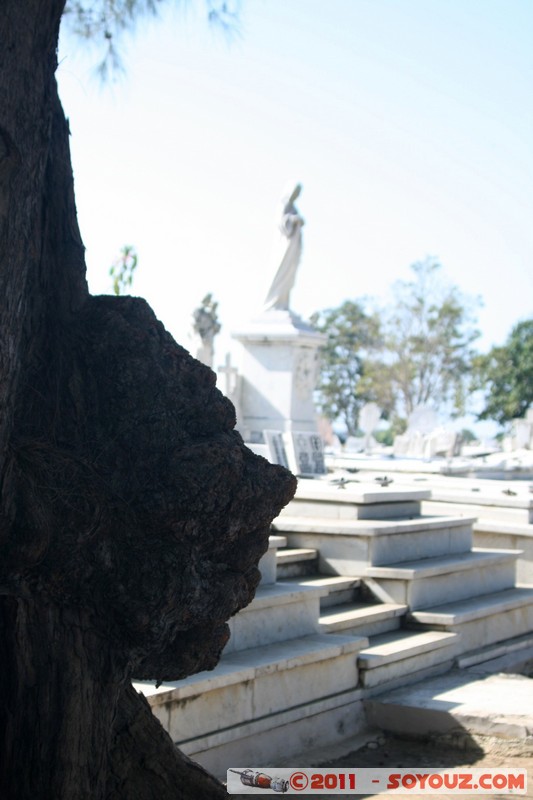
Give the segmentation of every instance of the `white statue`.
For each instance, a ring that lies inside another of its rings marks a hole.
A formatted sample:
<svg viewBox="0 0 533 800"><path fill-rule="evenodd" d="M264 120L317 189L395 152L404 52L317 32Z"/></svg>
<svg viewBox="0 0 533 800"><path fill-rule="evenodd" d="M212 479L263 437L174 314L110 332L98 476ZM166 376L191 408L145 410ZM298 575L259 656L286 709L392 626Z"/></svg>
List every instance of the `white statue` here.
<svg viewBox="0 0 533 800"><path fill-rule="evenodd" d="M283 197L281 219L279 227L284 250L272 284L268 292L264 305L264 310L275 309L288 310L290 293L295 283L296 274L302 251L302 228L304 221L294 204L301 191L301 184L296 184L292 191Z"/></svg>
<svg viewBox="0 0 533 800"><path fill-rule="evenodd" d="M211 368L213 366L214 346L214 338L221 328L218 318L217 311L218 303L214 301L211 294L208 294L203 298L201 306L194 311L193 316L193 329L196 336L196 352L195 357L200 361Z"/></svg>

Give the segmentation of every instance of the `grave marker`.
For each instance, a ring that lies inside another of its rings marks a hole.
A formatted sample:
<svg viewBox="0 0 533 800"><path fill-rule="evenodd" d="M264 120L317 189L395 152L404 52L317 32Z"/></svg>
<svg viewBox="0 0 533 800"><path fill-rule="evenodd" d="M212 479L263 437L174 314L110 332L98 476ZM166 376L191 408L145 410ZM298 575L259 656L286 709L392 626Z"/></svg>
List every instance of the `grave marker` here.
<svg viewBox="0 0 533 800"><path fill-rule="evenodd" d="M310 432L289 432L284 434L284 438L289 467L294 474L301 475L323 475L327 473L327 469L325 464L323 443L321 438L318 434Z"/></svg>
<svg viewBox="0 0 533 800"><path fill-rule="evenodd" d="M269 460L273 463L279 464L289 469L290 469L283 432L271 430L265 430L264 433L265 440L269 451Z"/></svg>

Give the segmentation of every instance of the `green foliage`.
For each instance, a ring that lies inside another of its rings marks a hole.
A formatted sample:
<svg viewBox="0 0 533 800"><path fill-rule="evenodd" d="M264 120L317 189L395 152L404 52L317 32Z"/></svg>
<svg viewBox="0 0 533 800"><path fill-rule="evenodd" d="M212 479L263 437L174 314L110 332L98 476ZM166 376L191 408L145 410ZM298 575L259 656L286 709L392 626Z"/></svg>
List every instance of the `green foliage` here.
<svg viewBox="0 0 533 800"><path fill-rule="evenodd" d="M533 405L533 318L518 323L512 330L504 346L492 348L487 355L478 356L474 363L474 372L473 389L482 389L485 393L485 407L478 416L479 420L491 419L503 425L513 419L524 417L529 407Z"/></svg>
<svg viewBox="0 0 533 800"><path fill-rule="evenodd" d="M378 430L373 433L373 436L378 443L385 446L392 446L394 442L394 432L392 428L386 428L388 429Z"/></svg>
<svg viewBox="0 0 533 800"><path fill-rule="evenodd" d="M460 432L460 438L463 443L468 444L478 441L478 437L469 429L463 428Z"/></svg>
<svg viewBox="0 0 533 800"><path fill-rule="evenodd" d="M380 346L380 326L377 317L366 313L361 303L346 300L340 307L316 313L311 319L317 330L327 335L327 339L321 350L321 365L320 378L317 390L317 403L321 412L330 419L342 421L346 427L349 435L357 435L359 411L366 402L375 399L366 382L365 362L370 365L371 356Z"/></svg>
<svg viewBox="0 0 533 800"><path fill-rule="evenodd" d="M147 15L156 15L158 8L161 4L161 0L67 0L64 13L64 20L72 33L102 48L102 57L98 67L98 72L103 79L123 70L122 62L119 52L118 42L124 34L133 31L138 20Z"/></svg>
<svg viewBox="0 0 533 800"><path fill-rule="evenodd" d="M457 287L445 285L440 276L441 265L431 258L413 265L414 280L395 283L393 304L381 312L367 315L361 301L346 301L337 308L317 313L314 318L317 329L327 334L327 342L322 351L321 371L317 392L319 410L331 419L341 419L351 435L355 435L360 408L368 401L376 402L382 410L384 418L389 420L393 434L403 432L407 418L418 405L446 406L458 415L464 411L466 390L465 386L474 354L470 346L479 334L473 326L472 309L474 303L460 293Z"/></svg>
<svg viewBox="0 0 533 800"><path fill-rule="evenodd" d="M474 354L471 345L480 334L473 326L473 307L479 300L473 301L463 296L457 287L446 285L440 278L441 265L435 260L428 258L412 265L415 280L398 282L394 287L394 304L384 319L386 361L388 366L388 378L395 401L396 413L407 418L418 405L431 405L436 408L448 406L454 414L463 414L465 406L465 386Z"/></svg>
<svg viewBox="0 0 533 800"><path fill-rule="evenodd" d="M64 19L71 33L93 43L102 48L102 57L97 71L104 80L123 70L121 51L121 40L124 34L132 33L140 20L148 16L156 16L160 8L172 0L67 0L64 13ZM233 4L223 0L205 0L207 15L209 22L221 28L227 33L231 33L238 29L239 19L238 0L234 0ZM178 5L181 0L174 0ZM183 0L183 5L188 4Z"/></svg>
<svg viewBox="0 0 533 800"><path fill-rule="evenodd" d="M137 267L138 261L138 257L134 247L128 245L123 247L119 256L115 261L109 270L109 274L112 280L113 293L117 296L126 294L131 287L133 282L134 273Z"/></svg>

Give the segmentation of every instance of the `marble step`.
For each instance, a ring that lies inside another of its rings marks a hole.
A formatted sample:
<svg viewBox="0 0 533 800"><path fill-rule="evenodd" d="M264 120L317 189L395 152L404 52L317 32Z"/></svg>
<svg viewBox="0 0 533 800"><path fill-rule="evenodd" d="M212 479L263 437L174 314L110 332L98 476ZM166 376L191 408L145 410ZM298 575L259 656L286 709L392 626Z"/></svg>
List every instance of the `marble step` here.
<svg viewBox="0 0 533 800"><path fill-rule="evenodd" d="M325 575L319 575L312 577L305 577L298 581L299 585L320 588L327 592L320 600L320 609L355 602L359 599L359 594L362 583L360 579L355 577ZM280 583L285 582L283 578Z"/></svg>
<svg viewBox="0 0 533 800"><path fill-rule="evenodd" d="M277 579L298 577L312 575L317 572L318 564L318 551L314 548L286 547L277 551L276 555L277 575Z"/></svg>
<svg viewBox="0 0 533 800"><path fill-rule="evenodd" d="M462 513L466 515L474 515L478 518L506 521L510 523L525 524L533 523L533 497L522 492L511 495L502 489L488 493L486 490L480 492L452 490L448 490L437 487L432 487L431 499L424 502L424 508L428 509L429 513L454 514Z"/></svg>
<svg viewBox="0 0 533 800"><path fill-rule="evenodd" d="M285 537L270 535L268 545L268 551L261 557L258 567L261 573L261 584L275 584L277 577L277 550L287 546L287 541Z"/></svg>
<svg viewBox="0 0 533 800"><path fill-rule="evenodd" d="M381 685L401 683L401 685L418 680L417 675L423 670L442 665L443 672L452 664L458 634L450 632L434 631L417 632L402 630L371 637L369 646L361 651L358 658L361 684L365 689Z"/></svg>
<svg viewBox="0 0 533 800"><path fill-rule="evenodd" d="M472 545L472 526L474 518L460 517L419 517L411 519L363 520L347 519L310 518L299 516L277 517L272 528L287 539L290 547L318 549L318 571L350 576L360 574L369 565L388 565L402 561L468 552Z"/></svg>
<svg viewBox="0 0 533 800"><path fill-rule="evenodd" d="M375 604L363 603L356 604L352 603L343 605L334 606L322 612L319 621L321 630L325 633L351 632L359 635L370 636L398 629L402 618L408 610L406 605L393 603L379 603Z"/></svg>
<svg viewBox="0 0 533 800"><path fill-rule="evenodd" d="M531 733L533 729L533 681L519 675L482 675L462 670L454 670L447 674L385 692L365 702L367 718L370 725L402 735L421 737L447 735L451 738L488 738L492 746L499 737L507 755L530 756L533 740Z"/></svg>
<svg viewBox="0 0 533 800"><path fill-rule="evenodd" d="M481 647L457 658L457 668L489 673L504 672L518 674L524 674L531 671L531 665L533 661L533 630L523 635Z"/></svg>
<svg viewBox="0 0 533 800"><path fill-rule="evenodd" d="M533 585L533 524L525 523L518 523L499 520L480 519L473 527L473 540L476 547L487 548L493 548L516 549L521 551L517 564L517 572L516 576L519 583Z"/></svg>
<svg viewBox="0 0 533 800"><path fill-rule="evenodd" d="M408 613L408 624L417 626L453 632L462 634L458 644L457 654L462 655L498 642L502 642L527 634L533 630L533 588L518 586L501 591L491 591L486 594L446 603L430 608L414 610Z"/></svg>
<svg viewBox="0 0 533 800"><path fill-rule="evenodd" d="M280 518L286 515L313 516L350 519L382 519L389 516L400 517L416 515L420 513L420 503L431 496L430 491L410 487L396 488L389 486L384 488L374 481L348 483L343 489L326 481L312 481L301 479L295 497L281 513Z"/></svg>
<svg viewBox="0 0 533 800"><path fill-rule="evenodd" d="M251 603L232 617L228 623L231 635L224 652L229 653L278 642L299 636L310 635L319 632L318 618L320 613L320 598L328 591L320 587L303 586L293 582L285 582L265 585L260 584Z"/></svg>
<svg viewBox="0 0 533 800"><path fill-rule="evenodd" d="M518 551L490 550L473 549L468 553L424 559L385 566L371 566L366 569L365 576L374 579L391 602L406 603L413 610L439 605L453 598L459 600L511 588L514 584Z"/></svg>
<svg viewBox="0 0 533 800"><path fill-rule="evenodd" d="M358 731L364 722L358 678L357 655L368 643L367 637L330 636L318 634L222 656L221 661L214 670L199 673L180 681L163 683L157 688L151 683L135 683L135 688L146 696L153 711L180 749L220 776L231 766L261 762L261 749L263 758L270 760L305 751L302 741L313 740L313 746L332 744Z"/></svg>

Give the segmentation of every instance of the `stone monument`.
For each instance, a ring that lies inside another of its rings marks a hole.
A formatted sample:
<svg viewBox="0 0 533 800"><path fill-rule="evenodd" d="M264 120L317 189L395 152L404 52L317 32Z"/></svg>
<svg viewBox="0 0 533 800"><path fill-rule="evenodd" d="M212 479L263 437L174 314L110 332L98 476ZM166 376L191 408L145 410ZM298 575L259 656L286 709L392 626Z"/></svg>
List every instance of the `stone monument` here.
<svg viewBox="0 0 533 800"><path fill-rule="evenodd" d="M212 368L214 355L214 338L221 328L217 313L218 303L214 301L211 292L203 298L201 305L193 312L193 344L194 356L205 365Z"/></svg>
<svg viewBox="0 0 533 800"><path fill-rule="evenodd" d="M317 433L316 415L313 400L318 367L318 350L325 338L290 309L290 298L302 252L302 229L304 222L294 203L301 191L301 184L295 184L283 196L279 228L281 252L276 260L274 277L266 296L262 311L244 328L231 334L240 345L240 411L238 427L245 440L252 443L265 443L265 430L287 433L298 432Z"/></svg>
<svg viewBox="0 0 533 800"><path fill-rule="evenodd" d="M509 435L504 438L503 443L505 452L510 452L524 449L533 450L533 408L529 408L524 418L516 418L511 421L511 430Z"/></svg>
<svg viewBox="0 0 533 800"><path fill-rule="evenodd" d="M408 420L408 427L404 434L396 436L394 442L394 455L398 457L429 459L439 456L450 457L460 454L460 439L457 433L438 424L438 415L434 409L425 405L415 407Z"/></svg>
<svg viewBox="0 0 533 800"><path fill-rule="evenodd" d="M378 424L381 417L381 411L377 404L373 402L367 402L362 408L359 415L359 426L364 434L364 448L366 452L369 452L373 441L372 435Z"/></svg>
<svg viewBox="0 0 533 800"><path fill-rule="evenodd" d="M298 182L294 187L288 188L284 194L281 206L281 217L279 225L279 249L280 253L279 262L274 278L264 302L264 310L276 309L289 310L290 293L294 285L298 266L301 258L302 248L302 228L305 223L294 204L301 192L301 186Z"/></svg>

